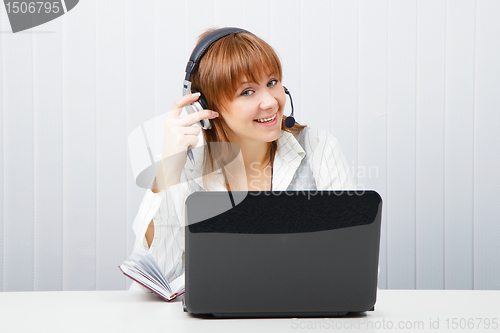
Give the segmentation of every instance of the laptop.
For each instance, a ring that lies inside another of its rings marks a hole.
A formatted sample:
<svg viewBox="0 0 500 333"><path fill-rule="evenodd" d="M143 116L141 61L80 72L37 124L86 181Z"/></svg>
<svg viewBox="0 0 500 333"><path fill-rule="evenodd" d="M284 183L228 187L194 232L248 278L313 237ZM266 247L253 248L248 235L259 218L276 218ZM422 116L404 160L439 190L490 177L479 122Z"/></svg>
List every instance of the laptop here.
<svg viewBox="0 0 500 333"><path fill-rule="evenodd" d="M225 192L194 192L186 200L185 259L185 293L183 301L184 310L194 315L211 315L219 318L234 317L322 317L342 316L352 312L373 311L376 300L382 200L376 191L365 191L361 193L343 191Z"/></svg>

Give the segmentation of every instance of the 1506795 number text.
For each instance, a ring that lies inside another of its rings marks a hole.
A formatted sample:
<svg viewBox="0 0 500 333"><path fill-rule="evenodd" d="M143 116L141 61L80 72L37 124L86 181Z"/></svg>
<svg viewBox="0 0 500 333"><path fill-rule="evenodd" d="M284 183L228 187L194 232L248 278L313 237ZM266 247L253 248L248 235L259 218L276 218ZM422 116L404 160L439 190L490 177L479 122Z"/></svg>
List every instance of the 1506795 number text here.
<svg viewBox="0 0 500 333"><path fill-rule="evenodd" d="M16 1L12 2L5 2L7 13L15 13L13 14L21 13L26 14L24 13L29 13L33 14L38 13L57 13L61 10L59 2L48 1L28 2L19 2Z"/></svg>

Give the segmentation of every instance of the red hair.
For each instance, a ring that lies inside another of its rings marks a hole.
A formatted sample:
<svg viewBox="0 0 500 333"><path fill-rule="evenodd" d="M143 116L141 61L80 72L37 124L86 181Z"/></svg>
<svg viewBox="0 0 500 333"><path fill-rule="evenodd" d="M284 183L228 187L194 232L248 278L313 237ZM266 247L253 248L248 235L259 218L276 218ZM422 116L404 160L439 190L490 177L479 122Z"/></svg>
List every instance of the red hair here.
<svg viewBox="0 0 500 333"><path fill-rule="evenodd" d="M273 48L263 40L251 33L233 33L218 40L212 44L201 60L198 67L191 75L192 90L200 91L206 100L210 110L220 111L224 109L224 104L232 100L239 85L244 77L254 82L259 82L270 74L282 81L282 69L280 60ZM218 166L228 165L232 157L228 150L214 149L210 146L210 142L229 142L225 129L227 125L222 116L212 119L214 126L209 130L202 131L204 138L207 143L204 150L203 175L208 175L214 171L214 159ZM284 122L285 116L283 116L281 127L285 131L295 134L300 133L306 126L296 123L294 127L289 129L285 127ZM198 42L204 37L215 29L210 29L200 35ZM277 142L271 142L274 152L277 148ZM207 184L204 176L204 184L207 189ZM222 167L222 173L226 176Z"/></svg>

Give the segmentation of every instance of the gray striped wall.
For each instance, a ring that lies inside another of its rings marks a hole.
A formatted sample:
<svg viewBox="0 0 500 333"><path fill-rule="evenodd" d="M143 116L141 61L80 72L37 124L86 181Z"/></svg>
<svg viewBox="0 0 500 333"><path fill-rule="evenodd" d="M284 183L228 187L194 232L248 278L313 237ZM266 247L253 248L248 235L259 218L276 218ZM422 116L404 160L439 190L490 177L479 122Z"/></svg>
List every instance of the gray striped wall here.
<svg viewBox="0 0 500 333"><path fill-rule="evenodd" d="M169 110L174 100L180 96L184 67L198 34L211 26L240 26L264 38L278 51L284 66L284 83L293 94L298 122L329 130L338 138L358 184L378 191L384 199L379 288L430 289L500 289L500 130L500 0L343 1L256 0L252 1L218 0L165 1L81 0L77 7L60 18L23 33L11 34L4 6L0 8L0 188L0 291L124 289L129 284L117 268L132 249L134 236L130 228L144 191L135 186L126 146L128 134L140 124Z"/></svg>

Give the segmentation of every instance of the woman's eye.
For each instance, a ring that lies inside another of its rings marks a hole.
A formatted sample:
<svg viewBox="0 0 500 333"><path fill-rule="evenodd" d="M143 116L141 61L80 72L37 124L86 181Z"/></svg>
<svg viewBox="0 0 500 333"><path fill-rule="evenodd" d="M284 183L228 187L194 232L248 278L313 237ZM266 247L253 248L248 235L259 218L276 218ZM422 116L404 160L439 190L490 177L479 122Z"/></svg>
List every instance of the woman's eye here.
<svg viewBox="0 0 500 333"><path fill-rule="evenodd" d="M241 95L244 96L249 96L253 94L253 91L251 90L246 90L242 92Z"/></svg>
<svg viewBox="0 0 500 333"><path fill-rule="evenodd" d="M268 82L267 86L270 87L271 87L277 84L278 81L276 80L270 80L272 81Z"/></svg>

